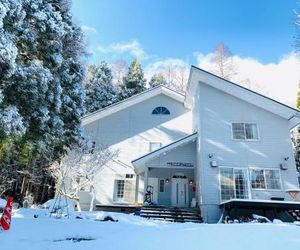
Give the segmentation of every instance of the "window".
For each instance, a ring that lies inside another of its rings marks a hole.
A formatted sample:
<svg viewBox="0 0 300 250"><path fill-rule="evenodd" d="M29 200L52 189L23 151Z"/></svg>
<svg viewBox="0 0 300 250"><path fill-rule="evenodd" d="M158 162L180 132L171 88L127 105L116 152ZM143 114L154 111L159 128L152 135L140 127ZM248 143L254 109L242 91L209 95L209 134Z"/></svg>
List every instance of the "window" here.
<svg viewBox="0 0 300 250"><path fill-rule="evenodd" d="M220 168L220 185L221 197L221 201L224 201L232 199L247 199L249 198L248 187L248 174L247 169L227 168Z"/></svg>
<svg viewBox="0 0 300 250"><path fill-rule="evenodd" d="M170 115L170 111L166 108L161 106L157 107L152 111L152 114L157 115Z"/></svg>
<svg viewBox="0 0 300 250"><path fill-rule="evenodd" d="M266 188L265 183L264 170L251 170L251 185L253 189L264 189Z"/></svg>
<svg viewBox="0 0 300 250"><path fill-rule="evenodd" d="M160 148L162 144L159 142L150 142L149 145L149 151L152 152Z"/></svg>
<svg viewBox="0 0 300 250"><path fill-rule="evenodd" d="M258 140L258 131L257 124L255 123L232 123L232 135L233 139L242 140Z"/></svg>
<svg viewBox="0 0 300 250"><path fill-rule="evenodd" d="M159 182L159 192L164 192L165 190L165 180L164 179L160 179Z"/></svg>
<svg viewBox="0 0 300 250"><path fill-rule="evenodd" d="M124 192L125 180L116 180L117 185L116 198L118 199L122 199L124 196Z"/></svg>
<svg viewBox="0 0 300 250"><path fill-rule="evenodd" d="M281 181L280 172L279 170L261 169L251 169L251 185L252 189L261 189L280 190L281 188Z"/></svg>
<svg viewBox="0 0 300 250"><path fill-rule="evenodd" d="M115 180L115 190L114 201L117 202L123 202L128 203L133 201L134 189L134 185L132 180L120 179L119 180Z"/></svg>

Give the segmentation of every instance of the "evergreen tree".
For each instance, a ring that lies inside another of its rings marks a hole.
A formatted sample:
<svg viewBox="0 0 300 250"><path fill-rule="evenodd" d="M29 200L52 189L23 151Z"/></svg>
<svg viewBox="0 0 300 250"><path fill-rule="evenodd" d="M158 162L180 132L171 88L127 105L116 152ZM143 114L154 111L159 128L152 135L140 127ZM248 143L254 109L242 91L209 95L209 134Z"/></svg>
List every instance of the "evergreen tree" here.
<svg viewBox="0 0 300 250"><path fill-rule="evenodd" d="M134 59L130 65L128 71L126 75L123 79L123 83L119 86L118 100L122 100L128 98L145 90L146 79L144 78L144 74L141 65L138 61L137 59Z"/></svg>
<svg viewBox="0 0 300 250"><path fill-rule="evenodd" d="M22 168L26 167L33 177L38 173L46 171L46 167L54 160L59 160L69 147L77 144L81 137L80 119L84 110L83 106L84 92L82 83L84 72L82 58L84 50L82 33L79 27L73 23L69 1L65 0L1 0L0 5L0 96L0 168L0 172L9 165L13 165Z"/></svg>
<svg viewBox="0 0 300 250"><path fill-rule="evenodd" d="M167 86L168 85L166 80L163 75L164 74L158 73L160 74L154 74L150 80L149 82L149 86L152 87L158 86L161 85Z"/></svg>
<svg viewBox="0 0 300 250"><path fill-rule="evenodd" d="M85 105L87 113L90 113L110 105L115 102L116 96L116 90L112 82L112 73L109 67L106 62L102 61L99 65L93 65L89 66L88 71L87 77L85 82L86 94Z"/></svg>

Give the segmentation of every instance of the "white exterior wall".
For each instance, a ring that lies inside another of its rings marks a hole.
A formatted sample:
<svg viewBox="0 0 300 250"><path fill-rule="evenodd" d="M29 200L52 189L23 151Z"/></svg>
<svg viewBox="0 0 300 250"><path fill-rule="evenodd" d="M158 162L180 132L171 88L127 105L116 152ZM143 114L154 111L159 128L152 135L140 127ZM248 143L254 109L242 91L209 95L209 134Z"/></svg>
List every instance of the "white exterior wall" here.
<svg viewBox="0 0 300 250"><path fill-rule="evenodd" d="M288 166L288 170L284 171L281 170L282 184L282 191L251 191L251 195L252 199L270 199L270 197L284 197L286 201L291 199L286 193L284 189L294 188L298 188L298 184L293 152L289 132L288 121L280 117L232 96L224 93L205 84L200 83L197 92L197 97L195 101L196 108L199 109L198 122L198 166L200 171L197 174L200 181L202 201L202 211L205 222L216 222L219 218L219 211L218 206L220 202L219 181L219 167L215 168L210 167L210 163L209 154L214 154L213 160L217 161L218 166L237 167L241 168L256 167L280 169L279 164L283 162L283 157L289 157ZM232 139L231 128L231 122L256 122L258 125L260 139L257 141L237 141Z"/></svg>
<svg viewBox="0 0 300 250"><path fill-rule="evenodd" d="M149 177L153 177L161 179L169 179L170 183L166 185L165 189L166 189L164 193L159 195L159 205L171 205L171 195L172 179L174 175L182 174L186 176L190 180L195 181L195 177L196 159L196 141L194 141L178 147L158 157L147 162L145 166L149 168ZM171 162L191 163L193 167L169 167L166 163ZM189 205L194 197L195 199L195 192L193 189L194 183L189 185L188 194L189 199L188 203Z"/></svg>
<svg viewBox="0 0 300 250"><path fill-rule="evenodd" d="M161 94L142 102L91 123L84 126L85 131L89 136L91 140L96 141L97 145L102 144L113 148L120 151L116 160L120 163L113 162L110 166L104 168L98 176L98 183L96 187L96 204L114 204L114 180L123 178L127 174L134 174L134 170L131 161L149 152L149 142L161 142L163 146L173 141L190 134L192 130L191 112L183 106L183 104L167 96ZM163 106L169 109L171 115L152 115L152 110L159 106ZM143 177L141 176L139 185L140 189L139 201L142 202ZM135 174L133 180L135 184Z"/></svg>

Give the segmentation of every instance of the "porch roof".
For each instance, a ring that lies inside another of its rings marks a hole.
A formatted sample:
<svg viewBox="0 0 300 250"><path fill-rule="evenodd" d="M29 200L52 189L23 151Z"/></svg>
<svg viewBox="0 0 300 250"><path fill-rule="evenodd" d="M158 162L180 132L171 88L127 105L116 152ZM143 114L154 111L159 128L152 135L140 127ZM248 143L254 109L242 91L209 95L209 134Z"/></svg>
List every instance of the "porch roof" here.
<svg viewBox="0 0 300 250"><path fill-rule="evenodd" d="M144 155L132 161L132 164L135 168L135 172L140 173L144 171L145 167L145 163L160 156L160 155L165 154L170 151L175 149L179 146L181 146L187 144L196 140L197 138L197 132L196 131L195 133L188 135L177 140L158 149Z"/></svg>

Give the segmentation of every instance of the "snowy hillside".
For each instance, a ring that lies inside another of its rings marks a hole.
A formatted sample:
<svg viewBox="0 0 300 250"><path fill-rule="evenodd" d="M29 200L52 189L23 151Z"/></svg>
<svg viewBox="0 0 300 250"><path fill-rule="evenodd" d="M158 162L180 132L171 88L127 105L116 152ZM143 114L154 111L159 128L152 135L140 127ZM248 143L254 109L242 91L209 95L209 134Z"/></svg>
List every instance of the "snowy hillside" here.
<svg viewBox="0 0 300 250"><path fill-rule="evenodd" d="M136 216L114 213L109 213L113 218L118 220L118 222L107 222L99 221L108 213L87 213L81 214L82 219L58 219L50 218L41 212L43 210L23 209L15 212L11 230L7 232L0 232L1 249L12 250L20 249L25 250L41 250L45 249L74 250L91 250L95 249L114 250L122 249L126 250L133 249L153 250L161 249L184 250L182 249L197 250L201 249L210 250L251 250L267 249L278 250L283 249L287 250L291 249L299 249L300 243L300 227L296 225L266 223L268 224L203 224L185 223L185 224L161 222L144 219ZM33 214L39 214L38 218L33 218ZM75 239L86 239L79 242Z"/></svg>

